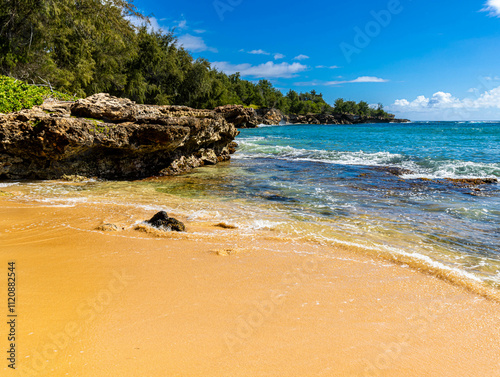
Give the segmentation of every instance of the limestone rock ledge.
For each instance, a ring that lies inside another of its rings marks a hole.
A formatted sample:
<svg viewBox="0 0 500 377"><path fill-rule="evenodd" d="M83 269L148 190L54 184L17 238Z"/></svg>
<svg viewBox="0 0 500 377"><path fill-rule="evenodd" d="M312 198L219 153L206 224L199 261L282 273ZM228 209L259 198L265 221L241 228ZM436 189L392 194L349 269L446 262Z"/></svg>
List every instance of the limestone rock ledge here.
<svg viewBox="0 0 500 377"><path fill-rule="evenodd" d="M181 106L163 106L139 105L132 101L101 93L75 102L46 102L39 107L14 113L0 115L0 179L53 179L68 175L77 175L110 179L135 179L155 176L180 174L202 165L213 164L230 159L231 143L240 132L220 114L212 110L199 110Z"/></svg>

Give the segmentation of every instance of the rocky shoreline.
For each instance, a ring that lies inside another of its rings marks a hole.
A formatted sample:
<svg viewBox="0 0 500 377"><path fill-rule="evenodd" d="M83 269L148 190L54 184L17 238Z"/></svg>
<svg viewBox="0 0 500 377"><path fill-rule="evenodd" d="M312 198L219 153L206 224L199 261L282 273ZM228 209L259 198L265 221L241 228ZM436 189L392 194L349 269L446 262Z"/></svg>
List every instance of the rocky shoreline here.
<svg viewBox="0 0 500 377"><path fill-rule="evenodd" d="M375 123L410 123L411 121L407 119L388 118L382 117L362 116L358 116L350 114L333 114L329 115L325 114L309 114L311 115L288 116L288 120L287 123L296 124L314 124L318 125L337 124L345 125Z"/></svg>
<svg viewBox="0 0 500 377"><path fill-rule="evenodd" d="M238 128L254 128L261 124L274 125L286 123L315 124L348 124L374 122L388 122L388 119L355 117L351 115L322 115L288 116L275 109L261 109L257 110L239 105L225 105L212 110L193 109L183 106L166 106L140 105L128 99L114 97L101 93L73 102L50 100L31 109L8 114L0 114L0 179L55 179L67 176L78 176L111 179L137 179L155 176L165 176L182 174L202 165L214 165L222 161L227 161L235 150L234 138L239 134ZM403 122L407 120L392 119L391 122Z"/></svg>
<svg viewBox="0 0 500 377"><path fill-rule="evenodd" d="M0 179L54 179L69 175L76 175L109 179L136 179L154 176L177 175L203 165L211 165L230 159L230 153L234 151L233 140L240 132L218 112L209 110L198 110L180 106L161 106L139 105L127 99L113 97L106 94L97 94L90 97L73 102L48 101L31 109L0 116Z"/></svg>

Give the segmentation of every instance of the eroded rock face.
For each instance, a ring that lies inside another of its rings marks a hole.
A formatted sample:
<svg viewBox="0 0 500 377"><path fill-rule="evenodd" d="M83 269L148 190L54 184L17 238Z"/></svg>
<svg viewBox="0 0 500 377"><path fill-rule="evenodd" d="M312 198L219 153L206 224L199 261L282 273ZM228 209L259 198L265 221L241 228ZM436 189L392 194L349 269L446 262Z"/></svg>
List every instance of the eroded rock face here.
<svg viewBox="0 0 500 377"><path fill-rule="evenodd" d="M265 109L261 109L257 110L257 114L259 115L260 124L273 125L278 125L280 124L282 120L286 120L286 118L283 113L279 110L272 108L267 108Z"/></svg>
<svg viewBox="0 0 500 377"><path fill-rule="evenodd" d="M98 94L75 102L46 102L42 106L12 114L0 115L0 179L21 179L25 178L46 179L60 178L65 175L75 175L113 179L135 179L158 175L180 174L202 165L215 163L230 159L230 144L239 132L216 111L193 109L181 106L163 106L137 105L132 101L103 94Z"/></svg>
<svg viewBox="0 0 500 377"><path fill-rule="evenodd" d="M272 108L266 108L255 110L252 108L246 108L241 105L225 105L215 109L215 112L220 114L229 122L234 124L238 128L256 128L259 124L272 125L278 125L283 120L287 120L287 117L279 110Z"/></svg>
<svg viewBox="0 0 500 377"><path fill-rule="evenodd" d="M226 105L215 108L215 113L222 115L228 122L233 123L235 127L240 128L255 128L261 123L258 116L256 111L252 108L246 108L240 105Z"/></svg>
<svg viewBox="0 0 500 377"><path fill-rule="evenodd" d="M318 118L318 116L313 114L308 114L310 115L291 115L288 117L288 121L293 124L321 124L321 122ZM326 121L326 119L324 124L338 124L338 122L332 116L331 120Z"/></svg>

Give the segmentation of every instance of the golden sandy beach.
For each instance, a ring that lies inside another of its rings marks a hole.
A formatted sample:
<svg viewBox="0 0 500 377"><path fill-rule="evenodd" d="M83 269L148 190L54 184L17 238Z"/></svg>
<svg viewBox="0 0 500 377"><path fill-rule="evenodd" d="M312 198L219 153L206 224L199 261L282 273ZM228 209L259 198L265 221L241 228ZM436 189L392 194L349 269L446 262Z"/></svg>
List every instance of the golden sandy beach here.
<svg viewBox="0 0 500 377"><path fill-rule="evenodd" d="M215 377L224 376L485 376L500 376L500 304L430 275L344 248L333 248L279 237L271 231L257 231L252 235L242 234L237 230L187 224L188 233L164 235L140 232L131 228L113 232L95 230L103 221L125 226L135 219L146 219L154 215L152 211L82 203L67 208L19 201L12 197L1 197L0 205L0 286L6 287L7 262L15 259L17 271L17 370L10 370L4 357L1 367L2 376L61 376L84 377L124 376L144 377L171 376ZM3 324L0 345L5 356L7 349L7 326ZM4 287L4 305L6 313L6 291Z"/></svg>

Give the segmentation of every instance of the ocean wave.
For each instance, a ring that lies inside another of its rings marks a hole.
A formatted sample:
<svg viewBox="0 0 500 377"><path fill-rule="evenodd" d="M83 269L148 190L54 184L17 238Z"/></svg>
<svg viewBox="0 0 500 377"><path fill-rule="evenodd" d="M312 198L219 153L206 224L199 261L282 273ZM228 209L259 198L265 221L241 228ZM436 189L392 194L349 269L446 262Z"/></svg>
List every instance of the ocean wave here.
<svg viewBox="0 0 500 377"><path fill-rule="evenodd" d="M30 198L26 198L35 202L44 203L51 207L74 207L78 204L89 203L88 198L84 197L74 198L76 197L55 198L57 197L43 198Z"/></svg>
<svg viewBox="0 0 500 377"><path fill-rule="evenodd" d="M273 230L278 226L284 223L283 222L266 220L264 219L251 219L253 220L243 221L235 221L234 223L238 228L256 230Z"/></svg>
<svg viewBox="0 0 500 377"><path fill-rule="evenodd" d="M426 162L424 167L418 164L419 163L413 164L414 168L409 170L415 170L414 174L403 175L402 178L409 179L423 178L434 179L444 179L448 178L457 179L494 178L500 178L500 164L496 163L489 164L485 163L479 163L470 161L452 160L445 161L439 160L432 160Z"/></svg>
<svg viewBox="0 0 500 377"><path fill-rule="evenodd" d="M406 155L384 151L371 153L360 151L334 151L311 149L302 149L289 146L258 144L259 138L240 141L240 148L234 156L235 159L270 158L286 160L304 161L344 165L373 166L387 166L403 168L414 172L401 177L405 179L413 179L424 178L433 179L456 178L500 178L500 163L482 163L469 161L455 160L431 159L418 160Z"/></svg>
<svg viewBox="0 0 500 377"><path fill-rule="evenodd" d="M280 136L268 135L266 136L249 136L238 138L237 141L241 146L242 142L243 144L251 142L260 141L262 141L267 140L265 141L274 140L286 140L291 138L286 136ZM281 126L266 126L269 127L283 127Z"/></svg>
<svg viewBox="0 0 500 377"><path fill-rule="evenodd" d="M19 185L19 182L7 182L5 183L0 183L0 188L11 187L9 186Z"/></svg>
<svg viewBox="0 0 500 377"><path fill-rule="evenodd" d="M301 149L290 146L268 145L262 145L246 141L240 141L240 148L235 156L237 158L260 158L265 157L307 161L353 165L383 165L392 164L403 161L405 158L403 155L386 152L366 153L362 151L352 152Z"/></svg>
<svg viewBox="0 0 500 377"><path fill-rule="evenodd" d="M460 208L446 208L445 212L454 217L471 219L471 220L496 222L500 216L500 212L483 208L458 207Z"/></svg>
<svg viewBox="0 0 500 377"><path fill-rule="evenodd" d="M268 125L264 124L260 124L256 127L258 128L262 128L277 127L281 127L287 125L285 124L281 124L275 125L277 124Z"/></svg>
<svg viewBox="0 0 500 377"><path fill-rule="evenodd" d="M409 251L396 247L385 245L376 245L370 246L354 242L345 241L334 238L321 236L316 236L315 239L320 242L324 242L334 245L342 245L350 249L354 249L400 265L403 267L409 267L433 276L497 302L500 302L500 292L494 287L500 285L500 271L495 275L482 276L471 271L467 271L464 266L458 264L454 265L437 260L435 257L414 251Z"/></svg>

